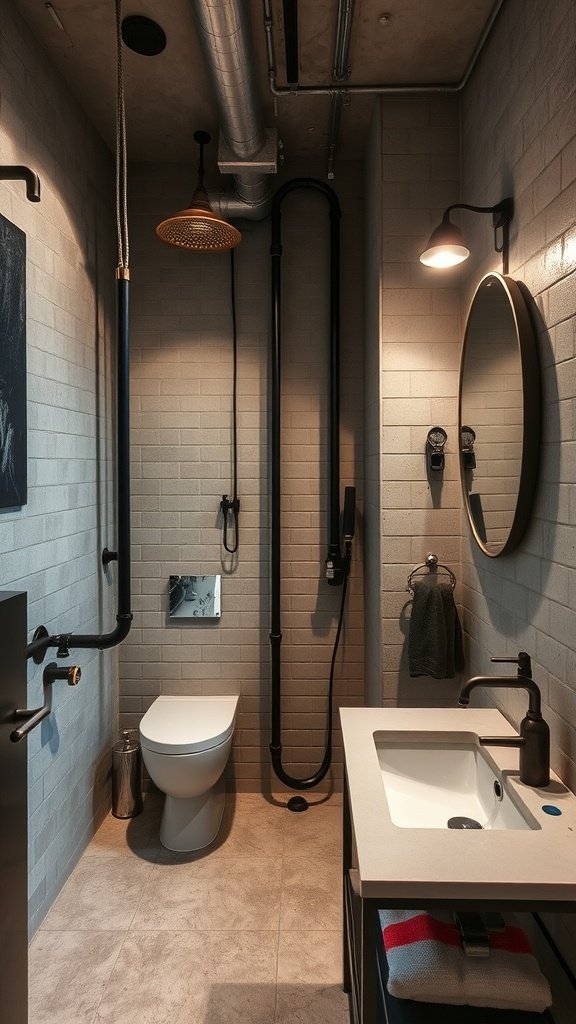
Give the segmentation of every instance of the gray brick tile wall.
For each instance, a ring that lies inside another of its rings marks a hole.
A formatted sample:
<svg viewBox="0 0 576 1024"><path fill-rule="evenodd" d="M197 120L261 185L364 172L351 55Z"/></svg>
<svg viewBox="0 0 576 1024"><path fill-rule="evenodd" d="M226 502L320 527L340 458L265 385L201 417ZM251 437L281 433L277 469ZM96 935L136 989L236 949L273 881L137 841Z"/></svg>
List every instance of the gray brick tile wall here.
<svg viewBox="0 0 576 1024"><path fill-rule="evenodd" d="M93 631L109 625L114 598L111 584L100 575L99 552L110 541L112 450L110 396L114 270L113 169L110 155L10 4L4 4L0 29L0 158L3 163L26 163L40 174L43 201L35 206L26 201L22 183L0 183L0 212L27 233L27 335L29 480L28 503L19 511L0 511L0 588L28 591L28 621L30 632L43 621L51 631ZM71 690L60 682L53 689L53 713L29 738L29 920L32 933L44 916L109 805L108 755L117 715L115 656L73 651L83 668L81 685ZM42 703L42 667L29 666L29 707Z"/></svg>

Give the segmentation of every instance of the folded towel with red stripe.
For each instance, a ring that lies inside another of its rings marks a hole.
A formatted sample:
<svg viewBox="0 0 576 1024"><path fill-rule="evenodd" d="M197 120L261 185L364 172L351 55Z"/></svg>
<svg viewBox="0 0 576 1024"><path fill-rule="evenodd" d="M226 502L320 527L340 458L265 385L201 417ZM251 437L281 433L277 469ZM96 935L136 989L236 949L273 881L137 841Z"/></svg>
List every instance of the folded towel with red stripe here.
<svg viewBox="0 0 576 1024"><path fill-rule="evenodd" d="M456 1004L544 1012L552 1003L550 987L540 969L524 931L513 923L507 923L504 931L489 931L489 957L473 957L463 954L461 933L449 914L413 911L380 911L380 922L389 970L387 988L394 997L427 1002Z"/></svg>

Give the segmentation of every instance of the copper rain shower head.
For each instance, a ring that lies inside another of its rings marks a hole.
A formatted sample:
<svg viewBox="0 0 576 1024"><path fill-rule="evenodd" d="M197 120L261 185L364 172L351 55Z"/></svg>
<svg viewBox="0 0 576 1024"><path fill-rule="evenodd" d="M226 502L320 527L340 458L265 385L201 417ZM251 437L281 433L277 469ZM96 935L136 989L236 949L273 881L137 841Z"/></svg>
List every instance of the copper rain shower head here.
<svg viewBox="0 0 576 1024"><path fill-rule="evenodd" d="M217 215L211 207L208 196L203 184L204 173L203 148L210 140L210 135L203 131L196 131L194 137L200 148L200 154L198 172L198 183L193 196L190 207L179 212L160 223L156 229L157 236L163 241L175 247L195 251L210 252L223 251L236 247L241 240L241 233L232 225Z"/></svg>

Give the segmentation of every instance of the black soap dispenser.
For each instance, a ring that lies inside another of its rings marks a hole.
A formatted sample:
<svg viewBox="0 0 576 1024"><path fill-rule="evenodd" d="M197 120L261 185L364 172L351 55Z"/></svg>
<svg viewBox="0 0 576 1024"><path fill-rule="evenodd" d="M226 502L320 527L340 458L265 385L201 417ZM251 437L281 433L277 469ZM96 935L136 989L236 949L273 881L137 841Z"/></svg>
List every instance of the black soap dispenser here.
<svg viewBox="0 0 576 1024"><path fill-rule="evenodd" d="M447 434L445 430L438 426L431 428L427 435L426 444L426 453L428 470L432 472L443 472L445 465L444 447L447 439Z"/></svg>

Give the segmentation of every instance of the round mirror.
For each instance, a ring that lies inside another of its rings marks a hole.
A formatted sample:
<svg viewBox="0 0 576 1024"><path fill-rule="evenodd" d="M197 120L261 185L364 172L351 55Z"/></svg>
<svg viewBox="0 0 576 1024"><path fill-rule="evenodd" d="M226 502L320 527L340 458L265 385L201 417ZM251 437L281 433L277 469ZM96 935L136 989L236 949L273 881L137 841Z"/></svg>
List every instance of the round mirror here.
<svg viewBox="0 0 576 1024"><path fill-rule="evenodd" d="M491 558L506 554L517 546L528 524L537 474L540 425L540 392L536 337L522 288L510 278L491 272L481 280L473 298L467 320L460 369L459 412L460 470L464 501L473 535L483 552Z"/></svg>

